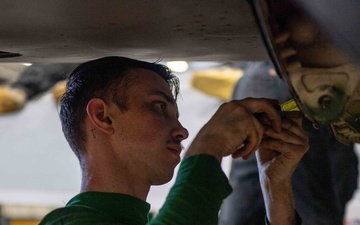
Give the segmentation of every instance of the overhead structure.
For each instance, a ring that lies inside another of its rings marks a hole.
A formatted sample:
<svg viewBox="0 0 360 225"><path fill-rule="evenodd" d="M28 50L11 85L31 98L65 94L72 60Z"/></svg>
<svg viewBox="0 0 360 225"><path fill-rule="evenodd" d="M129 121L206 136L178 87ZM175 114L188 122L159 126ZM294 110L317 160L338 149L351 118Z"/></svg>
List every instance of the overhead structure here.
<svg viewBox="0 0 360 225"><path fill-rule="evenodd" d="M276 66L278 74L287 82L299 107L314 124L327 123L331 125L338 140L342 142L360 142L360 77L359 73L360 51L358 22L360 21L360 5L357 1L347 0L342 1L332 0L213 0L209 1L195 0L170 1L166 0L146 1L133 0L129 1L99 0L74 1L68 0L55 1L41 0L25 1L1 0L0 5L2 11L0 15L0 62L42 62L46 63L71 62L81 62L100 57L111 55L118 55L151 61L174 61L178 60L197 61L252 61L269 60L269 56Z"/></svg>

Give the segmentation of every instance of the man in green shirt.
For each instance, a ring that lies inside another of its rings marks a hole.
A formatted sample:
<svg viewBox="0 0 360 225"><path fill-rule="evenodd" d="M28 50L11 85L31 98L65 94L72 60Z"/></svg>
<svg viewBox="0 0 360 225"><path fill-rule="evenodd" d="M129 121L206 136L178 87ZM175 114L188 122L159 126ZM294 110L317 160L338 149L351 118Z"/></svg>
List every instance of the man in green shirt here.
<svg viewBox="0 0 360 225"><path fill-rule="evenodd" d="M199 132L190 146L180 167L176 181L158 215L149 222L148 217L150 206L146 200L151 185L161 185L171 180L175 167L180 161L181 141L188 137L188 131L180 124L176 99L179 89L177 78L164 66L121 57L106 57L85 63L76 68L68 78L67 89L62 100L60 114L64 134L70 146L79 160L82 172L82 180L81 193L69 201L67 205L48 214L40 224L45 225L121 224L123 225L166 224L187 225L191 224L208 225L216 225L222 200L232 191L220 164L222 157L229 155L246 159L257 149L258 163L268 222L272 224L296 224L297 219L292 196L291 176L297 164L308 148L308 137L301 127L301 113L294 113L281 115L276 109L277 102L267 99L252 99L236 100L223 104L209 121Z"/></svg>

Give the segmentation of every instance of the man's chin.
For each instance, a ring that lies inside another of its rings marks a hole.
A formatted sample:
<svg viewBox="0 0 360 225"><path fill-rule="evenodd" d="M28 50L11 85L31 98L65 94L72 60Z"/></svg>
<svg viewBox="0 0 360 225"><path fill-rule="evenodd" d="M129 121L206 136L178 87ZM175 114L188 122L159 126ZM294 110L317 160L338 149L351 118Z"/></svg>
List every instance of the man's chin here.
<svg viewBox="0 0 360 225"><path fill-rule="evenodd" d="M152 185L163 185L167 183L172 180L174 172L173 174L173 172L171 173L165 174L161 174L161 175L156 178L158 179L154 179Z"/></svg>

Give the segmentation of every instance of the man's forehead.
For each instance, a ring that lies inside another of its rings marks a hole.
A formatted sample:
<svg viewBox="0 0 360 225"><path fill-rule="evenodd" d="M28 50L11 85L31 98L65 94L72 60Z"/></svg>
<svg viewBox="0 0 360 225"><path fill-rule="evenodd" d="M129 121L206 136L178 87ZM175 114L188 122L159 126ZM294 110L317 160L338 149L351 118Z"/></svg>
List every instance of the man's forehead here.
<svg viewBox="0 0 360 225"><path fill-rule="evenodd" d="M170 88L170 86L165 79L155 72L147 69L139 68L135 68L137 69L132 69L127 71L127 79L131 79L133 83L131 85L129 91L133 93L131 97L140 98L144 98L151 97L155 96L160 97L170 104L174 106L176 110L177 117L179 117L178 106L176 102L175 98ZM135 94L141 92L143 93L141 95Z"/></svg>

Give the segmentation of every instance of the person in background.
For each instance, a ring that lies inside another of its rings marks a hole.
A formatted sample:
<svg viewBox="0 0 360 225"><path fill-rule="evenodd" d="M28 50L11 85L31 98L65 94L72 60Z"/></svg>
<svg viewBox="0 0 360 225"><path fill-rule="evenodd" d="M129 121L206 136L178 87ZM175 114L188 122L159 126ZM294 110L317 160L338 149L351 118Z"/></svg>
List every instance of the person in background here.
<svg viewBox="0 0 360 225"><path fill-rule="evenodd" d="M301 129L302 116L299 112L281 115L276 109L278 102L270 99L250 99L236 100L223 104L199 132L188 149L180 166L176 181L158 215L149 222L148 217L150 206L146 200L151 185L162 185L172 178L175 166L180 162L181 142L188 137L188 132L178 120L179 115L176 99L179 89L178 80L165 66L121 57L106 57L81 64L69 75L66 91L61 102L60 117L64 134L70 146L78 158L82 172L82 181L81 192L68 202L66 206L50 212L39 225L114 224L132 225L155 224L168 224L187 225L191 224L214 225L218 223L218 214L222 201L232 190L220 164L222 157L228 156L248 158L256 151L259 166L261 184L266 207L267 224L301 224L293 204L291 176L301 158L308 149L308 135Z"/></svg>
<svg viewBox="0 0 360 225"><path fill-rule="evenodd" d="M351 198L357 187L358 169L358 159L355 153L353 144L346 145L341 143L336 140L329 125L320 125L319 129L315 129L312 125L310 121L304 118L303 124L303 128L309 135L309 141L310 149L303 157L293 175L292 182L294 191L295 205L299 214L302 218L304 225L339 225L343 224L346 204ZM239 158L233 160L230 175L230 183L234 189L232 193L224 202L221 208L219 223L221 225L256 225L263 224L261 217L265 212L265 207L260 184L258 179L259 175L255 156L245 160ZM271 62L255 62L247 64L244 68L244 72L243 77L238 80L233 91L233 99L241 99L249 97L259 98L263 97L276 99L282 103L292 98L287 85L276 73Z"/></svg>
<svg viewBox="0 0 360 225"><path fill-rule="evenodd" d="M0 84L0 115L3 114L19 111L25 106L27 102L37 97L47 91L51 89L56 102L58 101L59 97L65 90L65 82L67 75L79 64L73 63L36 63L29 66L24 66L20 64L14 70L19 72L17 79L9 83L5 82Z"/></svg>

